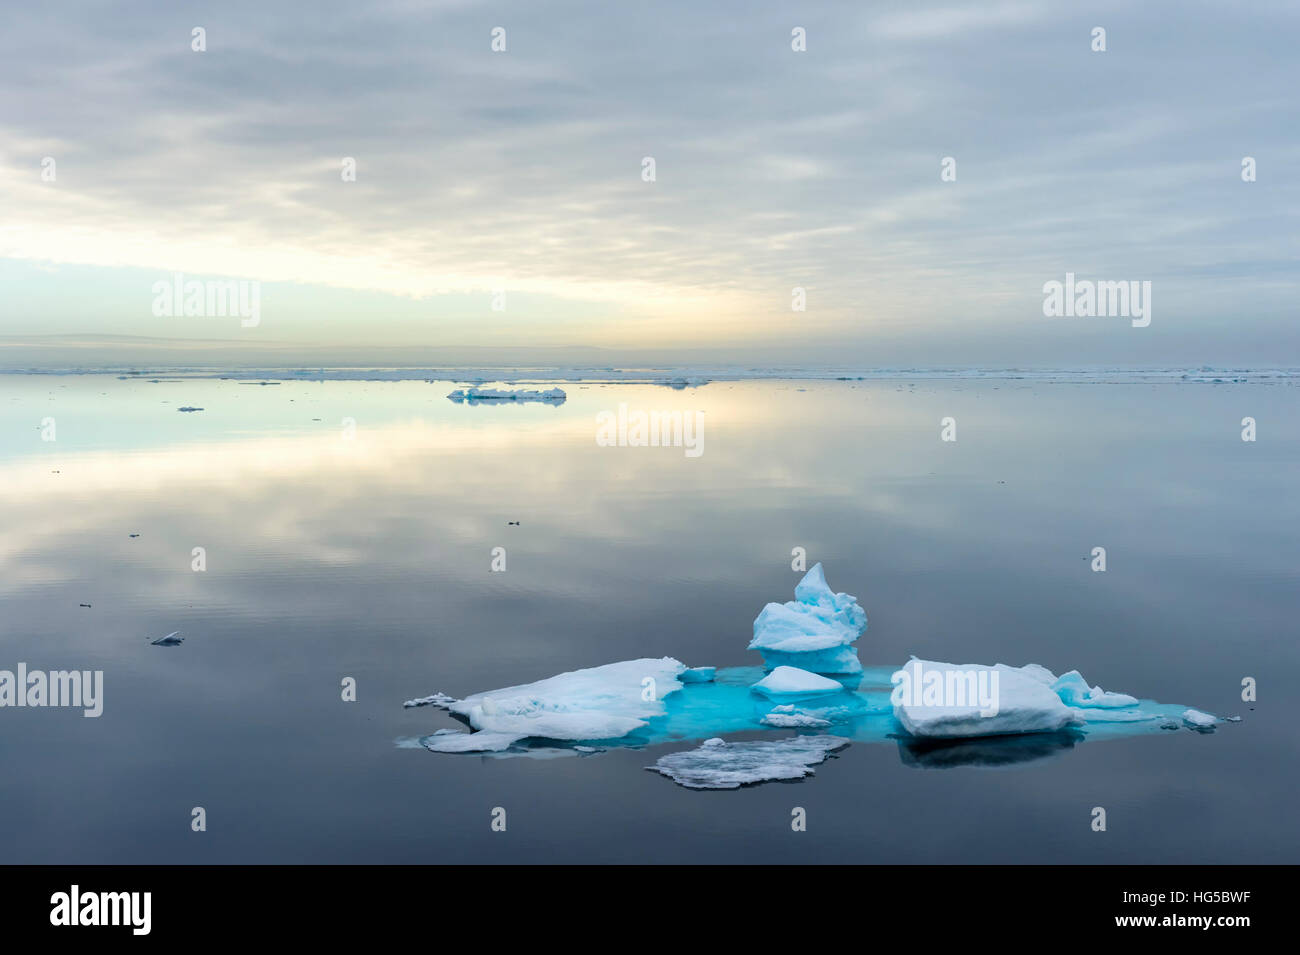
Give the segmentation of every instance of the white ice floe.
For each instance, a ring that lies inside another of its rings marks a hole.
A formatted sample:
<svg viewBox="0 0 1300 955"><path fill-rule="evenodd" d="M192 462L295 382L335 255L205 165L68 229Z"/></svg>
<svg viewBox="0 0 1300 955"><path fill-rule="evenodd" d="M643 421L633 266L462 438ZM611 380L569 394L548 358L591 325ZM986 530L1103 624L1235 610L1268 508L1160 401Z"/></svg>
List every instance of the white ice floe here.
<svg viewBox="0 0 1300 955"><path fill-rule="evenodd" d="M619 738L646 725L649 720L664 713L663 697L681 689L680 675L686 668L681 662L667 657L660 659L643 658L564 673L537 682L478 693L460 700L439 701L432 704L464 717L475 730L527 738L592 741Z"/></svg>
<svg viewBox="0 0 1300 955"><path fill-rule="evenodd" d="M436 693L429 696L409 700L404 702L404 708L409 708L426 706L431 705L439 705L447 703L454 702L455 698L443 693Z"/></svg>
<svg viewBox="0 0 1300 955"><path fill-rule="evenodd" d="M861 665L852 645L868 624L865 613L853 595L832 592L826 581L822 566L819 562L811 568L796 587L794 601L767 604L753 623L753 637L747 648L760 650L769 669L786 664L821 674L855 674L861 672Z"/></svg>
<svg viewBox="0 0 1300 955"><path fill-rule="evenodd" d="M698 749L670 754L659 759L650 769L668 777L684 787L695 789L733 789L743 785L775 780L799 779L814 773L812 766L823 762L831 753L848 745L849 739L833 736L798 736L774 741L727 742L719 738L707 739Z"/></svg>
<svg viewBox="0 0 1300 955"><path fill-rule="evenodd" d="M542 391L525 389L498 389L479 386L474 386L467 389L456 389L447 395L448 399L457 402L496 401L535 401L558 402L566 399L566 393L558 387Z"/></svg>
<svg viewBox="0 0 1300 955"><path fill-rule="evenodd" d="M817 696L841 692L845 688L839 682L793 666L783 665L775 668L762 679L752 685L751 689L771 697L798 697Z"/></svg>
<svg viewBox="0 0 1300 955"><path fill-rule="evenodd" d="M501 752L525 737L518 734L487 732L476 732L472 733L450 729L444 729L421 739L422 746L432 751L443 753Z"/></svg>
<svg viewBox="0 0 1300 955"><path fill-rule="evenodd" d="M1215 716L1190 708L1185 710L1182 716L1183 722L1192 727L1198 729L1206 729L1214 726L1218 722Z"/></svg>
<svg viewBox="0 0 1300 955"><path fill-rule="evenodd" d="M1035 666L1031 669L997 665L993 667L969 664L960 665L912 659L905 669L921 675L913 678L906 693L901 682L895 691L892 704L895 717L911 735L921 737L964 737L1056 731L1083 723L1084 719L1074 707L1068 706L1043 679L1044 668ZM987 690L992 698L979 699Z"/></svg>
<svg viewBox="0 0 1300 955"><path fill-rule="evenodd" d="M177 636L181 631L176 631L155 640L151 641L151 645L160 646L176 646L180 645L184 642L184 638Z"/></svg>
<svg viewBox="0 0 1300 955"><path fill-rule="evenodd" d="M832 726L832 721L798 708L791 704L786 704L775 707L759 721L763 724L778 728L822 728Z"/></svg>

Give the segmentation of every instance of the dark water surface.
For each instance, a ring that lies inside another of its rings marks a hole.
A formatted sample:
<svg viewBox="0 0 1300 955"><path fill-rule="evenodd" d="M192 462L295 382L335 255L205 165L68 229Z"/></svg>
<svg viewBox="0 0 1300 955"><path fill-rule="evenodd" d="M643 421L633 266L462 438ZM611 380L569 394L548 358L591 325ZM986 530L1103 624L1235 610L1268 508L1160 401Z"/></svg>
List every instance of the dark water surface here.
<svg viewBox="0 0 1300 955"><path fill-rule="evenodd" d="M449 383L181 381L0 375L0 669L103 669L104 715L92 720L71 709L0 709L0 862L711 862L1297 862L1300 528L1300 397L1294 384L1070 384L1008 381L722 382L695 389L567 383L564 406L462 406L445 401ZM792 598L791 548L824 563L832 587L858 595L870 624L858 647L864 664L902 664L912 652L926 659L1075 668L1105 688L1245 719L1207 736L1186 731L1027 749L1004 767L896 744L851 744L806 781L723 792L688 791L643 768L674 746L548 760L439 755L397 744L455 722L402 701L442 690L457 696L623 659L671 654L689 665L752 665L750 623L766 601ZM704 450L597 447L594 416L622 402L634 409L704 411ZM1107 547L1108 572L1090 572L1092 547ZM958 441L940 442L941 417L956 417ZM1240 701L1242 678L1258 679L1259 702ZM807 809L808 831L790 831L791 807ZM1108 832L1090 830L1092 807L1107 808ZM173 649L147 643L177 629L186 642ZM1242 417L1258 420L1258 442L1240 440ZM343 678L356 678L359 702L340 701ZM507 572L489 570L495 546L507 548ZM506 833L488 827L495 806L508 810ZM207 832L190 831L194 806L207 810ZM192 571L192 548L206 548L207 572ZM57 441L41 441L43 418L54 418Z"/></svg>

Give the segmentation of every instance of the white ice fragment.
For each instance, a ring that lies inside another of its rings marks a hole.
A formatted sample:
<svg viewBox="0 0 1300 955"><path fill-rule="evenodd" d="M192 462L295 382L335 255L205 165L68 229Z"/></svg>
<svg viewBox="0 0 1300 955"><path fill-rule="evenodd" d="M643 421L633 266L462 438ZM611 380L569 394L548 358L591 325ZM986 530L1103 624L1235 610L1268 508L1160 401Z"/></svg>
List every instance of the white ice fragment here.
<svg viewBox="0 0 1300 955"><path fill-rule="evenodd" d="M714 681L716 673L716 667L700 667L688 668L681 673L679 677L682 683L706 683Z"/></svg>
<svg viewBox="0 0 1300 955"><path fill-rule="evenodd" d="M422 744L431 751L444 753L489 752L501 752L524 737L518 734L483 732L470 733L451 729L444 729L422 739Z"/></svg>
<svg viewBox="0 0 1300 955"><path fill-rule="evenodd" d="M832 725L832 721L813 715L790 704L775 707L759 721L763 724L779 728L823 728Z"/></svg>
<svg viewBox="0 0 1300 955"><path fill-rule="evenodd" d="M1214 726L1217 722L1217 718L1211 715L1198 710L1189 708L1182 715L1183 722L1192 727L1198 729L1206 729Z"/></svg>
<svg viewBox="0 0 1300 955"><path fill-rule="evenodd" d="M655 765L647 768L665 775L684 787L696 789L735 789L742 785L775 780L799 779L814 773L811 767L824 761L831 753L848 745L849 739L833 736L798 736L774 741L726 742L719 738L708 739L698 749L670 754L659 759Z"/></svg>
<svg viewBox="0 0 1300 955"><path fill-rule="evenodd" d="M1095 708L1116 708L1136 705L1138 701L1135 697L1125 694L1104 691L1099 685L1090 687L1078 670L1072 670L1053 681L1051 687L1068 706Z"/></svg>
<svg viewBox="0 0 1300 955"><path fill-rule="evenodd" d="M844 689L843 685L836 681L796 667L783 665L775 668L761 680L752 685L751 689L770 697L789 696L816 696L839 692Z"/></svg>
<svg viewBox="0 0 1300 955"><path fill-rule="evenodd" d="M686 669L681 662L667 657L660 659L638 659L564 673L534 683L487 691L441 705L451 712L465 717L476 730L529 737L587 741L619 738L646 725L649 720L664 713L663 697L681 689L680 674Z"/></svg>
<svg viewBox="0 0 1300 955"><path fill-rule="evenodd" d="M1074 708L1067 706L1055 692L1042 681L1040 672L998 664L993 667L969 664L960 665L912 659L907 668L919 667L922 685L912 687L910 693L895 692L893 707L895 717L911 735L921 737L966 737L1055 731L1083 723L1084 719ZM985 707L971 689L980 685L991 691L993 706ZM960 702L950 689L960 689L965 695ZM932 685L936 692L929 696L925 690Z"/></svg>
<svg viewBox="0 0 1300 955"><path fill-rule="evenodd" d="M420 707L430 705L439 706L446 709L446 704L455 702L455 698L443 693L439 692L426 697L418 698L406 701L403 704L404 708Z"/></svg>

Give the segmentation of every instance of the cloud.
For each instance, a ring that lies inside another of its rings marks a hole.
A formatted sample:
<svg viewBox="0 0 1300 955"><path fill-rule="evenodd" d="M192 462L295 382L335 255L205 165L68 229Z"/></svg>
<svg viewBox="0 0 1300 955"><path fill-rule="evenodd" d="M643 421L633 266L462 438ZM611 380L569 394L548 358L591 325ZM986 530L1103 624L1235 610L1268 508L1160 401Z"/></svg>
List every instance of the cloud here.
<svg viewBox="0 0 1300 955"><path fill-rule="evenodd" d="M1084 20L1071 4L851 7L839 4L714 6L672 1L650 7L583 3L479 5L452 3L324 4L299 17L280 6L236 1L216 8L150 3L117 10L86 1L52 12L33 4L15 9L0 45L0 79L23 92L0 119L0 174L7 185L0 258L241 277L419 299L455 318L439 293L505 287L554 314L574 306L581 340L724 341L738 333L755 340L791 334L790 289L810 290L801 330L863 339L890 325L932 334L974 318L985 336L1018 336L1041 302L1041 283L1068 270L1153 280L1183 322L1208 328L1225 310L1280 316L1297 290L1275 269L1254 289L1250 261L1295 262L1297 188L1282 172L1298 153L1282 90L1295 86L1295 12L1268 4L1224 22L1217 12L1167 3L1097 5ZM142 320L93 319L75 299L41 318L41 329L161 334ZM1111 49L1102 55L1088 48L1093 22L1108 24ZM1240 182L1241 156L1260 159L1259 182ZM1228 266L1244 279L1228 290L1206 275ZM508 51L492 53L489 30L506 27ZM207 29L207 52L189 50L192 26ZM956 158L957 182L939 181L940 159ZM807 29L808 52L790 50L792 26ZM57 182L40 181L41 157L57 159ZM656 158L656 181L641 181L642 157ZM357 181L341 180L343 158L356 158ZM523 311L502 318L533 335Z"/></svg>

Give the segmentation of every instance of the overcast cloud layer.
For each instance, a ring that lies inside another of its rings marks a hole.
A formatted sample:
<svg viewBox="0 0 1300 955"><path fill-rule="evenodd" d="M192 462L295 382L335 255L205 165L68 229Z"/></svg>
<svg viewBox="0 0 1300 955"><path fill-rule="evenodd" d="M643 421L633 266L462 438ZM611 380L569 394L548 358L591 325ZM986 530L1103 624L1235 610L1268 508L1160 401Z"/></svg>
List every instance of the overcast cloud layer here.
<svg viewBox="0 0 1300 955"><path fill-rule="evenodd" d="M1200 3L605 3L106 3L11 4L0 40L0 335L94 333L383 345L584 344L653 348L734 347L837 361L991 364L1101 362L1260 361L1297 365L1299 6L1292 2L1233 5ZM151 284L175 272L263 281L262 325L152 316ZM1141 330L1120 319L1045 319L1041 286L1069 270L1084 278L1153 282L1153 324ZM807 289L807 312L791 312L791 288ZM1107 52L1092 52L1092 27L1107 28ZM507 311L492 312L490 289L507 289ZM341 181L342 158L356 157L357 182ZM956 159L957 181L940 181L942 158ZM1245 156L1256 158L1258 182L1241 181ZM193 27L206 29L207 52L191 51ZM807 52L791 50L792 28L806 29ZM42 158L56 159L57 181L41 181ZM490 50L495 26L506 28L507 51ZM641 180L644 156L656 159L656 182Z"/></svg>

